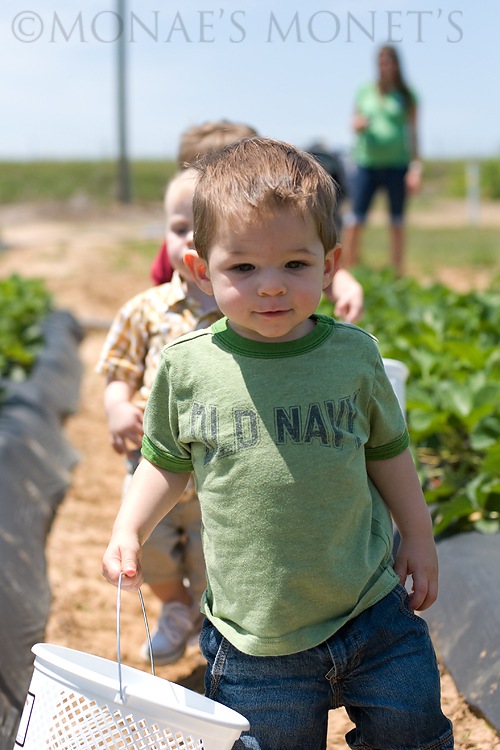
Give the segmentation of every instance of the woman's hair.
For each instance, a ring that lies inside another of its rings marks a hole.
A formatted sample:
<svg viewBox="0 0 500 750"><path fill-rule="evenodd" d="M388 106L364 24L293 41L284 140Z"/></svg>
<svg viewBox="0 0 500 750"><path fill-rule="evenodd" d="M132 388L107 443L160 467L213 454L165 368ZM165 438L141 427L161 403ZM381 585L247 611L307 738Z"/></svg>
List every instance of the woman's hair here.
<svg viewBox="0 0 500 750"><path fill-rule="evenodd" d="M414 101L413 95L404 78L402 71L400 59L396 48L390 45L384 45L379 50L378 55L378 59L385 54L390 58L394 66L394 88L402 94L406 109L410 108ZM382 90L382 83L379 76L379 86Z"/></svg>
<svg viewBox="0 0 500 750"><path fill-rule="evenodd" d="M243 138L257 135L257 131L252 127L244 123L234 123L225 119L217 121L209 121L185 130L181 136L177 158L179 169L185 168L197 159L210 152L219 150L227 145Z"/></svg>
<svg viewBox="0 0 500 750"><path fill-rule="evenodd" d="M193 203L194 233L194 246L201 256L206 259L221 226L229 225L237 230L238 222L251 223L270 216L278 210L291 209L312 218L326 253L335 246L337 241L334 219L334 211L336 203L336 189L330 175L311 155L287 143L260 137L254 137L241 140L215 153L210 153L193 165L199 173Z"/></svg>

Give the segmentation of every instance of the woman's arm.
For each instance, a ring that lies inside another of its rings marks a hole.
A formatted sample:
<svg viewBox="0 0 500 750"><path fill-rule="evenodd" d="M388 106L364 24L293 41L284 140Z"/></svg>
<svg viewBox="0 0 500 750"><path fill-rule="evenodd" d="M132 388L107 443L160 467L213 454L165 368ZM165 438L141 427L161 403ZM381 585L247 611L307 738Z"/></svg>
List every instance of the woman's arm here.
<svg viewBox="0 0 500 750"><path fill-rule="evenodd" d="M406 187L410 194L414 194L421 189L422 181L422 164L419 157L419 149L417 129L417 107L415 103L411 105L408 116L408 123L410 138L411 159L406 176Z"/></svg>

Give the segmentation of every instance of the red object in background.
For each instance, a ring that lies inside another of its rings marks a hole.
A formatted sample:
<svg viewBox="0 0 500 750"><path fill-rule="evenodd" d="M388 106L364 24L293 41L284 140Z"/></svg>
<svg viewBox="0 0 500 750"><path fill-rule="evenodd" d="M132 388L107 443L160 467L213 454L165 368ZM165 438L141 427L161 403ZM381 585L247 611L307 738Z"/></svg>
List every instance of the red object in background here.
<svg viewBox="0 0 500 750"><path fill-rule="evenodd" d="M169 258L165 239L161 247L153 261L151 268L151 279L156 286L170 281L172 277L173 271Z"/></svg>

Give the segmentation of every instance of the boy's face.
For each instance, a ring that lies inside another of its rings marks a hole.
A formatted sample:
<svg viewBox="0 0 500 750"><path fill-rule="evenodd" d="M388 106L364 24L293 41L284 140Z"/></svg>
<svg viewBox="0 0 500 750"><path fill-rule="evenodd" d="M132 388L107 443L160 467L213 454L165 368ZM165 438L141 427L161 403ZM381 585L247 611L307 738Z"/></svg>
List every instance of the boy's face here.
<svg viewBox="0 0 500 750"><path fill-rule="evenodd" d="M284 209L251 223L240 222L235 228L229 225L222 226L209 252L208 262L193 257L190 266L201 289L214 295L219 308L228 318L230 327L244 337L259 341L290 341L301 337L310 331L314 325L310 318L320 301L322 290L330 284L337 267L340 248L332 249L326 254L312 219L290 209Z"/></svg>
<svg viewBox="0 0 500 750"><path fill-rule="evenodd" d="M173 268L177 270L183 278L192 278L183 261L185 253L193 247L193 218L192 203L195 185L194 177L186 176L176 180L171 184L167 190L165 201L166 217L166 242L169 258Z"/></svg>

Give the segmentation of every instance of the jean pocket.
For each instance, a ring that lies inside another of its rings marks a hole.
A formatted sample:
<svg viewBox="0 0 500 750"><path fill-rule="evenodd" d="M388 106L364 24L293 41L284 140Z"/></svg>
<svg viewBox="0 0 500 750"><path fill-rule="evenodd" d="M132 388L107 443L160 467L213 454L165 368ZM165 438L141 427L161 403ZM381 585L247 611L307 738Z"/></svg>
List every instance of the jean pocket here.
<svg viewBox="0 0 500 750"><path fill-rule="evenodd" d="M426 621L412 610L409 605L409 593L403 585L397 584L392 593L398 597L399 601L399 610L403 615L414 622L419 625L424 632L428 632Z"/></svg>

